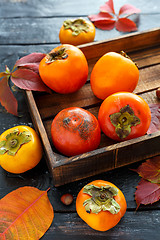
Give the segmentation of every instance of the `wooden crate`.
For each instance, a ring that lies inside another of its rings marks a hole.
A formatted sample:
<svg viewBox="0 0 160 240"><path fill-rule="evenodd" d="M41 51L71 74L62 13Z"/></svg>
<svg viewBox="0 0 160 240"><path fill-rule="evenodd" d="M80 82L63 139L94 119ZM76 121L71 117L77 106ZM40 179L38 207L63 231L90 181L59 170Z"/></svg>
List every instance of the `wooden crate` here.
<svg viewBox="0 0 160 240"><path fill-rule="evenodd" d="M102 137L100 145L98 149L84 154L72 157L65 157L56 151L52 143L50 130L52 121L56 114L61 110L68 107L75 106L84 108L93 113L97 117L99 107L102 101L98 99L93 95L88 77L87 83L76 93L67 95L61 95L56 93L50 94L38 93L34 93L31 91L26 91L26 95L34 125L41 137L43 143L47 161L55 186L58 186L84 178L126 165L160 154L160 131L134 139L118 143L109 139L102 133ZM154 103L158 102L155 91L160 85L160 28L145 32L129 34L124 37L120 37L114 39L78 46L84 53L88 61L89 67L89 77L95 63L104 53L111 51L119 52L123 50L138 64L140 72L140 77L138 85L134 92L138 94L142 97L149 103Z"/></svg>

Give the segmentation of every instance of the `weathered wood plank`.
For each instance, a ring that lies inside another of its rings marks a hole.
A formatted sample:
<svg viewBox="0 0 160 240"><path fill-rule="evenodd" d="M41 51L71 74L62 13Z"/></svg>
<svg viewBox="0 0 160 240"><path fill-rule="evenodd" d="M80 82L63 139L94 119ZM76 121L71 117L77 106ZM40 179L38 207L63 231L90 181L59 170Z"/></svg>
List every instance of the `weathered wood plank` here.
<svg viewBox="0 0 160 240"><path fill-rule="evenodd" d="M104 5L105 1L103 0L99 0L97 1L93 0L89 0L85 1L85 0L78 1L72 0L68 1L64 0L44 0L46 1L40 0L1 0L0 3L0 16L5 18L8 17L12 18L15 17L40 17L45 16L43 17L60 16L84 16L98 13L100 5ZM154 13L152 14L159 12L160 6L160 5L159 1L155 0L150 1L146 2L145 0L140 0L142 1L135 2L135 0L125 0L121 1L117 0L114 0L114 4L116 13L118 13L119 10L121 6L128 3L133 5L140 9L142 13L146 14L147 13ZM6 15L7 12L7 17Z"/></svg>
<svg viewBox="0 0 160 240"><path fill-rule="evenodd" d="M6 19L0 18L0 44L14 44L46 44L59 43L59 31L62 24L66 17L58 18L55 17L51 18L20 18ZM139 33L141 31L148 30L152 28L159 27L160 14L156 14L151 16L149 15L140 15L140 19L141 23L138 29ZM127 34L118 31L114 29L110 31L103 31L99 29L96 29L95 41L98 41L112 38L120 36L124 36ZM147 21L149 17L152 21Z"/></svg>
<svg viewBox="0 0 160 240"><path fill-rule="evenodd" d="M131 212L127 212L117 225L113 228L105 232L101 232L94 230L88 226L85 222L80 219L76 213L68 214L61 214L55 213L55 217L51 226L49 230L43 238L48 240L53 238L57 240L60 239L75 239L79 240L83 239L88 240L92 239L95 240L103 239L122 240L129 240L133 239L148 240L153 239L153 235L155 240L159 240L160 232L159 224L160 212L147 211L145 212Z"/></svg>

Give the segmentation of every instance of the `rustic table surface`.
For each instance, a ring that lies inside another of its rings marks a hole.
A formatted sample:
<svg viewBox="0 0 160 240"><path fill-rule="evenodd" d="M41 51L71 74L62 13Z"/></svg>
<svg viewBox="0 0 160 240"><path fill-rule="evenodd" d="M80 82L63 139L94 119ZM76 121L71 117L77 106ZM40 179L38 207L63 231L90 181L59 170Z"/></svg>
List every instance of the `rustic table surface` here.
<svg viewBox="0 0 160 240"><path fill-rule="evenodd" d="M51 189L48 194L51 203L54 209L55 215L51 226L42 238L47 240L56 239L87 239L85 240L108 239L112 240L119 239L129 240L134 239L141 240L152 239L156 240L160 239L160 202L147 206L142 206L136 211L136 203L134 198L134 194L140 178L137 174L130 169L138 167L140 163L134 164L111 171L59 187L54 187L52 179L47 167L44 156L40 163L33 169L23 174L15 175L8 173L0 167L0 198L4 197L8 193L20 187L27 186L32 186L42 190ZM61 26L64 20L70 17L86 17L91 14L95 14L99 12L99 7L104 4L105 0L82 0L80 1L70 0L0 0L0 71L4 71L5 65L12 68L16 60L23 56L33 52L42 52L46 53L55 47L60 44L58 34ZM106 232L99 232L92 229L77 216L75 205L76 197L81 188L90 181L100 179L109 181L113 183L121 189L126 198L128 208L126 213L117 226ZM116 13L121 6L127 3L134 5L141 10L138 22L138 30L139 32L160 26L160 0L154 0L149 1L143 0L137 1L131 0L114 0ZM16 91L14 94L18 100L19 112L20 117L16 117L8 113L0 105L0 133L9 128L19 125L26 125L33 126L27 104L22 91ZM124 35L127 33L121 33L114 29L110 31L103 31L97 28L95 41L104 40ZM60 198L65 193L72 193L74 200L70 206L66 206L61 203Z"/></svg>

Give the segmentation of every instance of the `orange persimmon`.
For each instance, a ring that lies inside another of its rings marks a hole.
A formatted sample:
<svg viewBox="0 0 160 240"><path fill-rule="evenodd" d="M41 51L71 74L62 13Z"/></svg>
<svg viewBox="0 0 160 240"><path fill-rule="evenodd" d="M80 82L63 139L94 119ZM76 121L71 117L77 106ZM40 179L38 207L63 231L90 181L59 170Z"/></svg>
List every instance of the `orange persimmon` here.
<svg viewBox="0 0 160 240"><path fill-rule="evenodd" d="M101 137L101 132L97 118L91 113L88 111L84 109L77 107L72 107L61 110L57 115L56 115L52 122L51 129L51 134L53 143L56 149L63 154L67 156L72 156L85 153L94 150L99 146Z"/></svg>
<svg viewBox="0 0 160 240"><path fill-rule="evenodd" d="M87 80L88 74L88 64L85 56L81 50L77 47L72 45L66 44L62 44L64 45L59 46L54 49L41 60L39 67L39 72L42 80L47 86L53 90L58 93L65 94L72 93L78 90L84 85Z"/></svg>
<svg viewBox="0 0 160 240"><path fill-rule="evenodd" d="M76 210L81 219L83 220L92 228L99 231L106 231L112 228L116 225L117 225L120 220L124 215L126 211L127 207L126 201L124 196L121 190L113 184L111 182L100 180L95 180L86 185L82 188L78 194L76 201Z"/></svg>
<svg viewBox="0 0 160 240"><path fill-rule="evenodd" d="M42 157L42 153L43 151L41 142L38 135L35 131L35 130L28 126L21 125L9 129L2 133L0 137L0 164L2 168L9 172L17 174L22 173L31 169L37 165L40 161Z"/></svg>
<svg viewBox="0 0 160 240"><path fill-rule="evenodd" d="M93 23L89 21L82 18L77 18L79 19L72 19L74 20L69 19L64 21L62 27L60 28L59 37L61 43L64 44L71 44L76 46L82 44L86 43L91 42L94 40L95 36L95 27Z"/></svg>
<svg viewBox="0 0 160 240"><path fill-rule="evenodd" d="M104 100L105 98L114 93L122 91L133 92L133 91L137 85L139 78L139 71L137 67L133 61L124 53L120 54L115 52L108 52L99 59L96 63L92 70L91 75L90 81L92 90L95 95L99 98Z"/></svg>
<svg viewBox="0 0 160 240"><path fill-rule="evenodd" d="M120 93L115 93L106 98L102 103L100 107L98 115L98 119L101 129L105 135L115 140L119 141L126 140L139 137L145 135L150 125L151 121L151 112L149 106L145 100L141 97L133 93L127 92L118 92Z"/></svg>

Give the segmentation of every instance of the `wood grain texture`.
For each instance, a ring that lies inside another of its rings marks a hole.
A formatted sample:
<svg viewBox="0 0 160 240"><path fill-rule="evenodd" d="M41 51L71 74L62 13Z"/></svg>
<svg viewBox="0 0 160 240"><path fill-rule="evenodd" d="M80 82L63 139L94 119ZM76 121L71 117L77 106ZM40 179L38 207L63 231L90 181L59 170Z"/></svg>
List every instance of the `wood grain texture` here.
<svg viewBox="0 0 160 240"><path fill-rule="evenodd" d="M147 211L145 212L131 212L127 212L121 220L117 226L110 230L105 232L99 232L92 229L79 218L76 213L68 214L63 214L63 219L61 219L62 215L60 214L55 214L55 220L51 226L50 230L44 237L44 239L48 239L53 236L55 240L61 239L76 239L80 240L82 239L87 240L96 239L94 240L108 239L117 240L136 239L141 240L148 239L152 239L153 235L155 240L159 240L160 228L156 229L157 223L159 218L159 214L155 212L151 211Z"/></svg>
<svg viewBox="0 0 160 240"><path fill-rule="evenodd" d="M60 45L59 36L59 32L60 28L62 25L64 20L68 19L68 17L56 18L57 17L49 18L30 18L26 17L28 18L11 18L6 19L0 18L0 44L5 44L6 42L9 44L52 44L59 43ZM138 32L143 31L151 29L154 26L159 28L159 24L160 14L155 14L150 16L146 15L141 15L140 18L141 24L138 28ZM98 41L106 39L110 39L114 37L117 37L126 35L126 33L124 33L120 32L113 28L112 35L111 35L110 31L106 31L104 35L100 29L96 29L96 32L95 41ZM149 21L148 23L148 17L150 17L153 22Z"/></svg>
<svg viewBox="0 0 160 240"><path fill-rule="evenodd" d="M0 16L4 18L14 18L31 17L29 18L36 17L41 17L64 16L85 16L98 13L100 5L104 5L105 1L101 0L96 1L94 0L83 0L79 1L69 0L70 1L62 0L44 0L46 1L40 0L0 0ZM160 2L156 0L149 1L145 2L144 0L135 2L135 0L114 0L115 10L117 14L121 6L128 3L133 5L140 9L141 9L141 13L146 14L160 14Z"/></svg>
<svg viewBox="0 0 160 240"><path fill-rule="evenodd" d="M0 199L11 191L23 186L33 186L42 190L51 189L48 193L50 200L55 212L55 217L51 227L42 238L49 240L55 239L60 240L66 239L73 240L77 239L92 240L106 239L113 240L151 240L149 239L159 240L160 230L159 226L160 212L160 202L155 203L147 206L141 206L136 213L136 204L134 198L134 194L140 178L137 173L130 170L139 166L142 161L112 170L90 177L58 187L55 187L45 159L45 152L43 157L39 164L33 169L23 174L16 175L7 173L0 167ZM96 14L99 10L99 6L104 4L105 0L82 0L80 1L70 0L0 0L0 71L3 71L6 64L11 70L16 60L23 56L33 52L42 52L46 53L55 47L60 44L58 36L59 29L64 19L78 17L82 16L86 18L90 14ZM122 190L126 198L128 208L124 217L116 227L106 232L97 232L90 228L80 219L76 213L75 203L77 194L84 185L91 181L96 179L100 179L112 182ZM156 0L147 1L143 0L138 1L132 0L114 0L116 12L118 13L119 8L123 5L127 3L131 4L142 10L139 17L133 16L133 20L135 20L138 26L138 32L147 30L152 28L159 27L160 17L160 1ZM14 93L18 100L20 117L16 117L9 114L0 105L0 133L7 129L17 125L25 124L33 127L33 122L22 91L18 91ZM157 47L143 50L131 53L131 57L138 62L141 72L142 78L147 78L148 87L152 87L150 82L151 76L144 68L150 66L155 80L156 65L159 64L159 50ZM96 28L96 33L95 42L113 39L119 37L124 37L128 33L121 33L114 29L110 31L103 31ZM74 198L73 203L69 206L63 205L60 200L61 195L68 192L72 194ZM141 96L146 99L149 104L155 102L155 90L142 93ZM49 129L52 119L45 121L45 129L49 134ZM103 134L102 147L111 144ZM89 109L96 115L97 113L97 105L93 106ZM90 73L96 59L90 59ZM121 157L127 153L121 149ZM80 104L80 99L77 98L77 104ZM128 49L131 45L124 47ZM142 47L144 43L141 39ZM88 106L89 98L86 103ZM82 103L85 104L85 98ZM151 148L150 144L147 148Z"/></svg>

